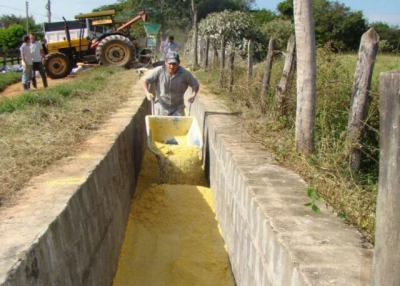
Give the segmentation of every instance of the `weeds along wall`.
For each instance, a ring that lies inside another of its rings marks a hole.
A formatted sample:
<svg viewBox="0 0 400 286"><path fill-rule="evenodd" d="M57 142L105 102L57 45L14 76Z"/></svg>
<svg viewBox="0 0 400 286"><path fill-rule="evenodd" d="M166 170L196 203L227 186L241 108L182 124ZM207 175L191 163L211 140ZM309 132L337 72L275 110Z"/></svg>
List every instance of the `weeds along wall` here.
<svg viewBox="0 0 400 286"><path fill-rule="evenodd" d="M211 51L209 55L210 63L206 72L202 68L196 72L196 76L215 94L225 101L231 109L242 113L241 119L247 130L265 146L274 152L276 159L282 164L300 173L311 187L323 196L325 200L332 204L341 217L352 222L372 242L374 237L376 196L377 192L379 147L379 107L378 76L380 72L392 69L400 69L400 57L388 55L377 55L369 98L370 102L364 127L365 131L361 145L357 146L362 150L361 169L357 173L351 170L349 160L349 145L347 141L347 128L351 96L357 59L357 54L338 54L331 51L330 46L317 49L317 63L316 96L317 100L315 126L315 152L305 157L300 157L295 150L294 134L296 110L296 77L295 72L290 75L286 103L286 114L282 116L277 107L276 96L276 88L281 77L285 58L282 52L277 51L274 57L271 80L267 97L260 97L264 69L264 63L255 64L253 79L247 79L246 60L235 60L234 83L232 92L228 92L228 64L226 67L223 87L218 86L219 68L219 61L213 63Z"/></svg>
<svg viewBox="0 0 400 286"><path fill-rule="evenodd" d="M226 246L237 285L301 285L328 284L334 281L341 285L368 285L372 256L372 246L364 241L356 230L345 223L319 202L320 212L317 214L303 205L309 200L306 194L306 184L297 174L279 166L270 153L248 133L248 126L233 112L211 94L204 96L205 91L196 100L192 107L192 115L196 117L203 131L204 141L203 156L206 175L213 191L214 201L217 217Z"/></svg>

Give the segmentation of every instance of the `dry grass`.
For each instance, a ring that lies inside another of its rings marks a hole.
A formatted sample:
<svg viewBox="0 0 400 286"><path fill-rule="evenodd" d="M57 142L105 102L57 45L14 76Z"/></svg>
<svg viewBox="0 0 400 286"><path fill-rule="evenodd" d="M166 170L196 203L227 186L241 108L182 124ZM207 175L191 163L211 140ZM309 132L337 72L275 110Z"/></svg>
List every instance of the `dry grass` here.
<svg viewBox="0 0 400 286"><path fill-rule="evenodd" d="M371 90L371 101L366 123L366 134L363 139L362 149L364 154L361 171L356 173L351 171L347 154L346 135L347 124L353 78L357 59L357 55L337 55L323 49L318 52L317 85L317 99L315 133L315 140L316 152L305 157L298 155L295 149L294 135L296 104L295 77L291 79L288 93L289 97L287 103L287 116L281 116L276 107L275 96L275 89L280 78L283 65L283 60L277 57L274 62L271 80L271 87L267 98L260 97L260 89L262 81L264 66L260 64L255 66L254 77L249 83L245 76L245 67L238 66L235 71L235 86L232 93L218 87L218 71L212 70L205 72L199 70L196 74L202 83L206 84L211 92L217 95L234 111L242 112L240 119L244 130L248 131L251 136L260 142L268 149L273 151L276 160L282 165L299 173L307 182L311 188L316 190L336 210L337 214L356 226L365 237L373 243L375 227L375 213L379 168L379 97L378 86L379 72L391 70L400 68L400 59L392 56L379 55L376 62Z"/></svg>
<svg viewBox="0 0 400 286"><path fill-rule="evenodd" d="M81 74L74 82L37 92L33 92L7 101L0 101L0 162L0 205L11 204L19 191L30 178L43 172L45 168L59 159L73 154L80 144L92 131L97 129L121 103L127 100L132 86L138 78L134 73L122 69L108 68L96 68Z"/></svg>

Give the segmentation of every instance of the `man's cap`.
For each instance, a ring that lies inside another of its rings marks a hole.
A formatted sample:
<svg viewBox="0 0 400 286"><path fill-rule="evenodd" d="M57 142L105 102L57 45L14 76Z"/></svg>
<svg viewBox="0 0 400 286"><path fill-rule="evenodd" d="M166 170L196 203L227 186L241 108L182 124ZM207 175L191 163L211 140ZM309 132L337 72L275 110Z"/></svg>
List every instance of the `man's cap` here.
<svg viewBox="0 0 400 286"><path fill-rule="evenodd" d="M180 58L178 53L173 51L169 51L166 55L165 61L166 59L167 63L180 63Z"/></svg>

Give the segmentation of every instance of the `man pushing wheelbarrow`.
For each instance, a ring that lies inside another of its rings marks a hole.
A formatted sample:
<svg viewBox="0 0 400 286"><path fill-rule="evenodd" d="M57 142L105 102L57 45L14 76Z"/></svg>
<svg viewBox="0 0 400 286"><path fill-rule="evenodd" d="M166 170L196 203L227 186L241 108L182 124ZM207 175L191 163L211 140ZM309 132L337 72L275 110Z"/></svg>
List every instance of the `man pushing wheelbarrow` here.
<svg viewBox="0 0 400 286"><path fill-rule="evenodd" d="M142 87L144 89L146 96L149 101L155 101L154 111L153 115L162 116L185 116L184 111L185 107L184 100L184 95L189 85L192 89L192 93L187 100L190 104L194 102L196 96L199 90L199 81L187 70L180 66L180 62L179 53L171 51L167 53L165 60L165 65L156 68L143 78ZM149 91L149 84L155 84L155 90L156 96Z"/></svg>

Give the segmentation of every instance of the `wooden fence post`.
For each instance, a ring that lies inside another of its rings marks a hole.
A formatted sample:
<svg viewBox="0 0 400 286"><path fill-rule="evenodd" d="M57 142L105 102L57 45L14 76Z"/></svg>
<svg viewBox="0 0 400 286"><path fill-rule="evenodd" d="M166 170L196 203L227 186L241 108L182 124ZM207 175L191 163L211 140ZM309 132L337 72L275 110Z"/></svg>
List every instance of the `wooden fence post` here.
<svg viewBox="0 0 400 286"><path fill-rule="evenodd" d="M358 58L351 98L349 119L348 122L348 138L350 146L351 166L353 170L357 171L360 168L361 152L359 148L361 138L364 131L364 122L366 118L368 105L368 98L370 90L371 80L375 59L378 51L379 41L379 36L373 28L370 28L367 32L362 35Z"/></svg>
<svg viewBox="0 0 400 286"><path fill-rule="evenodd" d="M261 91L261 96L262 98L267 96L270 83L270 78L271 74L273 57L274 49L274 39L271 35L269 42L267 58L265 68L265 73L263 79Z"/></svg>
<svg viewBox="0 0 400 286"><path fill-rule="evenodd" d="M193 69L194 71L198 64L198 46L197 48L198 40L198 33L197 14L197 9L194 9L193 12L193 19L194 31L192 49L192 62Z"/></svg>
<svg viewBox="0 0 400 286"><path fill-rule="evenodd" d="M295 33L296 34L297 68L297 95L296 112L295 141L297 153L306 154L314 151L314 132L316 99L315 95L316 89L316 55L315 32L312 0L294 0L294 7Z"/></svg>
<svg viewBox="0 0 400 286"><path fill-rule="evenodd" d="M210 42L210 38L211 37L207 36L206 41L205 51L204 60L204 70L206 70L208 66L208 60L209 50Z"/></svg>
<svg viewBox="0 0 400 286"><path fill-rule="evenodd" d="M218 53L218 49L217 44L215 39L214 39L212 44L213 48L213 68L217 67L216 66L216 62L217 64L219 56Z"/></svg>
<svg viewBox="0 0 400 286"><path fill-rule="evenodd" d="M395 285L399 285L400 277L400 249L399 245L400 231L400 146L400 71L394 71L380 74L380 158L379 187L376 212L376 224L375 245L372 276L372 286Z"/></svg>
<svg viewBox="0 0 400 286"><path fill-rule="evenodd" d="M225 37L226 36L222 35L221 40L221 53L220 70L220 87L223 87L224 77L225 58L225 41L226 43Z"/></svg>
<svg viewBox="0 0 400 286"><path fill-rule="evenodd" d="M252 40L249 40L248 45L248 62L247 75L248 79L251 79L253 75L253 61L254 45Z"/></svg>
<svg viewBox="0 0 400 286"><path fill-rule="evenodd" d="M235 50L235 46L234 42L231 46L231 49L229 59L229 78L228 83L229 81L229 91L231 91L233 90L234 80L234 68Z"/></svg>
<svg viewBox="0 0 400 286"><path fill-rule="evenodd" d="M295 37L291 36L287 44L286 57L285 61L282 75L276 91L277 104L278 108L280 111L281 115L285 115L286 113L287 92L288 80L291 73L293 69L294 54L295 46Z"/></svg>
<svg viewBox="0 0 400 286"><path fill-rule="evenodd" d="M202 37L200 37L200 40L198 42L199 47L198 52L198 60L200 64L202 64L204 60L204 53L205 55L204 46L205 46L204 43L204 38Z"/></svg>

